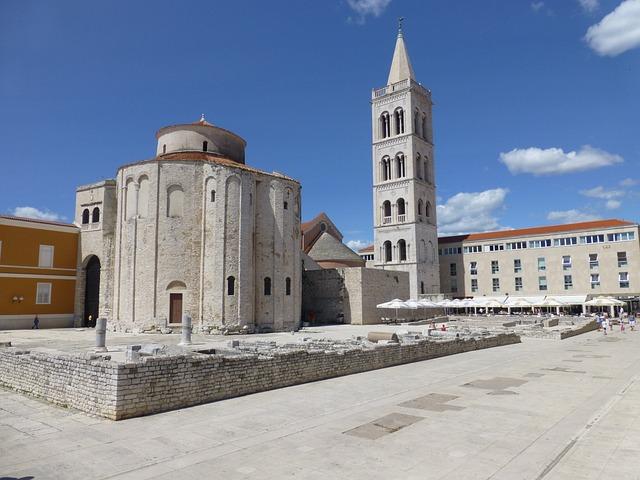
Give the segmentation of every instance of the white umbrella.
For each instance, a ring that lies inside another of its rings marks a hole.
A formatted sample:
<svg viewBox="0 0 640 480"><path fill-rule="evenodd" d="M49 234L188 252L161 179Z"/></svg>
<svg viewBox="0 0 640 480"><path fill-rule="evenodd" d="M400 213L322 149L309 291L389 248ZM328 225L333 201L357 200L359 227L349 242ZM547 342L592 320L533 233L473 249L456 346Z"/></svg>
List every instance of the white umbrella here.
<svg viewBox="0 0 640 480"><path fill-rule="evenodd" d="M585 305L590 306L618 306L625 305L625 303L616 299L611 298L607 297L598 297L586 302L585 301Z"/></svg>
<svg viewBox="0 0 640 480"><path fill-rule="evenodd" d="M544 301L539 304L539 306L550 307L557 307L566 306L566 304L556 299L552 298L546 298Z"/></svg>
<svg viewBox="0 0 640 480"><path fill-rule="evenodd" d="M409 308L406 303L399 299L393 299L393 300L379 304L378 303L377 308L386 309L394 309L395 311L395 315L396 323L398 318L397 311L399 309L405 308Z"/></svg>
<svg viewBox="0 0 640 480"><path fill-rule="evenodd" d="M417 302L422 308L440 308L441 306L436 303L426 299L422 299Z"/></svg>
<svg viewBox="0 0 640 480"><path fill-rule="evenodd" d="M511 301L509 301L506 305L510 307L527 308L531 308L534 304L530 302L523 298L516 298Z"/></svg>

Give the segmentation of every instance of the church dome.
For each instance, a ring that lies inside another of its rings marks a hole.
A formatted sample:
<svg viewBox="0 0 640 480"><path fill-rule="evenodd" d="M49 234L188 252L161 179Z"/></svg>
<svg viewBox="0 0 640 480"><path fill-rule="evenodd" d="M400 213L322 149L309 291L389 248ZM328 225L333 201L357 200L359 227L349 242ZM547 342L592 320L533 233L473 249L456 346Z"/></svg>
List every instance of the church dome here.
<svg viewBox="0 0 640 480"><path fill-rule="evenodd" d="M217 156L223 157L238 163L245 164L245 153L246 141L239 136L227 130L213 125L206 121L203 114L200 120L189 124L181 124L164 127L159 130L156 135L157 141L157 157L161 159L164 155L184 152L205 152Z"/></svg>

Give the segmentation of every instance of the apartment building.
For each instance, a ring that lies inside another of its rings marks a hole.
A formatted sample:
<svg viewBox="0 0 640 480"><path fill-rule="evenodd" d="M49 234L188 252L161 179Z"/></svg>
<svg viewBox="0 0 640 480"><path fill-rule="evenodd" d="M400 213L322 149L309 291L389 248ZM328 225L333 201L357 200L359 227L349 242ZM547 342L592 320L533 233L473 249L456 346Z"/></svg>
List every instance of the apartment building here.
<svg viewBox="0 0 640 480"><path fill-rule="evenodd" d="M41 328L70 327L74 326L74 307L79 230L75 225L9 216L0 216L0 329L31 328L37 314Z"/></svg>
<svg viewBox="0 0 640 480"><path fill-rule="evenodd" d="M585 295L589 297L610 296L634 302L640 294L640 245L638 224L616 219L604 220L502 231L489 232L439 238L440 280L442 291L454 297L497 296Z"/></svg>

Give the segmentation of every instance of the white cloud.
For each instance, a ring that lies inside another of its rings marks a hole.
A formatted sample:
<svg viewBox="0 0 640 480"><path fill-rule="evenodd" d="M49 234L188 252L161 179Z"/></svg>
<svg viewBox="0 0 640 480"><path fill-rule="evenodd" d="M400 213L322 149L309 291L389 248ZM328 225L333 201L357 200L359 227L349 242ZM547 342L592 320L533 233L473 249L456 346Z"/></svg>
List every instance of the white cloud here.
<svg viewBox="0 0 640 480"><path fill-rule="evenodd" d="M584 11L589 12L593 12L599 8L599 0L578 0L580 4Z"/></svg>
<svg viewBox="0 0 640 480"><path fill-rule="evenodd" d="M612 199L611 199L606 202L606 208L610 210L616 209L620 207L621 205L621 201Z"/></svg>
<svg viewBox="0 0 640 480"><path fill-rule="evenodd" d="M565 153L562 148L552 148L544 149L533 147L522 149L515 149L505 153L500 153L500 161L505 164L512 174L527 173L535 175L552 175L570 173L594 169L612 165L623 162L623 157L586 145L578 151L570 151Z"/></svg>
<svg viewBox="0 0 640 480"><path fill-rule="evenodd" d="M443 204L437 206L438 228L439 233L447 235L495 230L501 228L496 217L496 211L504 208L504 204L508 189L497 188L479 192L461 192L451 197Z"/></svg>
<svg viewBox="0 0 640 480"><path fill-rule="evenodd" d="M348 247L356 252L360 249L372 244L374 242L362 240L351 240L345 243Z"/></svg>
<svg viewBox="0 0 640 480"><path fill-rule="evenodd" d="M533 2L531 3L531 7L534 12L538 12L540 10L544 7L544 2L542 1L536 1L538 2Z"/></svg>
<svg viewBox="0 0 640 480"><path fill-rule="evenodd" d="M360 17L362 20L365 16L370 15L376 17L380 16L391 2L391 0L347 0L349 7L355 11Z"/></svg>
<svg viewBox="0 0 640 480"><path fill-rule="evenodd" d="M40 210L36 208L28 206L21 207L17 207L13 210L12 215L20 217L24 217L38 219L54 221L64 220L62 216L56 213L46 210Z"/></svg>
<svg viewBox="0 0 640 480"><path fill-rule="evenodd" d="M588 197L608 200L617 198L622 197L627 193L622 190L610 189L606 189L602 186L598 186L591 189L585 190L580 191L580 195L581 194Z"/></svg>
<svg viewBox="0 0 640 480"><path fill-rule="evenodd" d="M599 219L600 217L580 211L576 209L570 209L572 210L560 211L552 211L548 213L547 218L548 220L557 222L566 223L570 223L590 221Z"/></svg>
<svg viewBox="0 0 640 480"><path fill-rule="evenodd" d="M637 180L630 178L626 178L619 182L619 185L625 187L631 187L636 185L639 183L638 180Z"/></svg>
<svg viewBox="0 0 640 480"><path fill-rule="evenodd" d="M590 47L600 55L615 56L620 54L626 51L640 46L640 0L624 0L617 8L607 15L598 23L589 27L584 38Z"/></svg>

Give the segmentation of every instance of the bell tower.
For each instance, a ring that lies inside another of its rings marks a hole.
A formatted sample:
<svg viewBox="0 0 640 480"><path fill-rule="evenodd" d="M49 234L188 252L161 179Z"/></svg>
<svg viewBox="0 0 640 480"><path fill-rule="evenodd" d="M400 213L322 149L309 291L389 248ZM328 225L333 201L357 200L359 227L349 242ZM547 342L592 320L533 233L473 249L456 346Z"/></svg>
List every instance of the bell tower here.
<svg viewBox="0 0 640 480"><path fill-rule="evenodd" d="M402 28L400 23L390 70L386 86L372 90L372 145L374 224L374 259L376 268L410 272L410 297L415 298L422 294L440 293L439 268L437 249L437 235L435 182L431 92L416 81L405 43Z"/></svg>

